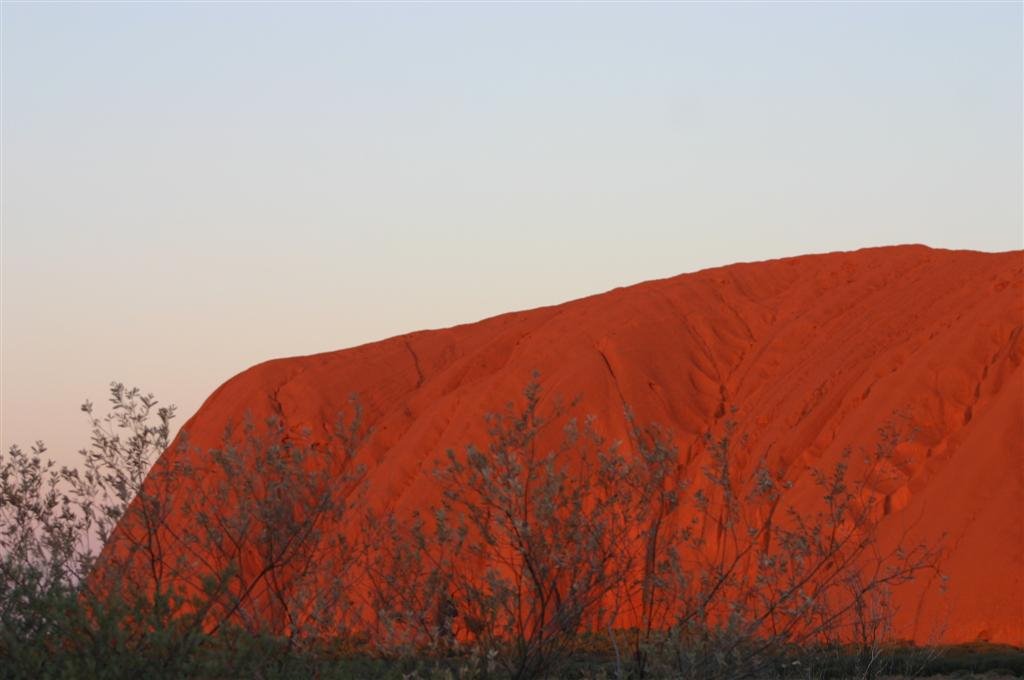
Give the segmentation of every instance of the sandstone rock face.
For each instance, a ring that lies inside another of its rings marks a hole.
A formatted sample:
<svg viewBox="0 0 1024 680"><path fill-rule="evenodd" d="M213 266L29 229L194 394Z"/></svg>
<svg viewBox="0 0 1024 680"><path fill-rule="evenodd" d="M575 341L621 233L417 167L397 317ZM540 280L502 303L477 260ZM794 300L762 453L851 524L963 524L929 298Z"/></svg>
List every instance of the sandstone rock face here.
<svg viewBox="0 0 1024 680"><path fill-rule="evenodd" d="M748 437L748 447L798 479L810 465L830 466L845 447L873 447L879 427L895 420L913 433L886 488L874 489L885 500L879 526L883 541L905 534L911 541L947 539L943 569L949 579L945 594L916 583L897 592L897 636L925 641L940 620L944 642L987 640L1024 645L1024 254L934 250L921 246L900 246L727 266L636 285L555 306L507 314L454 328L419 332L336 352L270 361L236 375L215 392L184 428L194 446L216 446L227 420L278 412L291 432L308 430L313 441L325 437L350 394L358 393L373 433L357 457L367 467L366 504L402 512L427 509L437 496L431 465L446 451L483 437L482 416L518 395L534 370L540 372L545 395L579 396L584 411L594 414L608 436L624 437L626 403L643 421L655 421L670 429L684 451L730 412Z"/></svg>

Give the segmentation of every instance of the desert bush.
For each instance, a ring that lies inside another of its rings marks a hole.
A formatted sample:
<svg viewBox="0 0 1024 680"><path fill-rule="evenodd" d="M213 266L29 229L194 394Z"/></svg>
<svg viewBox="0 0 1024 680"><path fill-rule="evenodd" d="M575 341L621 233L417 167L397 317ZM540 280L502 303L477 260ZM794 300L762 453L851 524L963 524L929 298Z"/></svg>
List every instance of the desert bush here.
<svg viewBox="0 0 1024 680"><path fill-rule="evenodd" d="M744 443L734 422L726 419L719 434L707 433L697 454L684 461L669 432L655 425L641 426L628 410L629 441L609 443L597 433L593 418L580 425L557 405L541 417L539 383L534 379L523 393L522 401L487 417L488 442L449 454L436 473L443 495L428 528L420 521L404 535L392 533L393 544L412 549L393 572L405 577L393 597L412 592L450 603L456 637L496 653L509 677L532 677L557 669L570 660L585 632L602 630L616 656L617 674L705 678L757 677L821 665L822 650L843 646L846 661L853 643L860 670L869 678L881 668L892 617L891 589L937 566L938 550L924 545L879 548L873 527L878 511L872 490L891 462L899 438L892 428L881 430L878 448L859 459L855 477L850 471L854 452L846 451L831 469L808 471L819 502L814 511L802 514L783 504L783 492L794 485L763 459L740 466L735 449ZM421 581L409 564L435 559L429 575ZM404 611L434 612L436 608L419 600ZM561 424L561 438L549 432Z"/></svg>
<svg viewBox="0 0 1024 680"><path fill-rule="evenodd" d="M626 468L615 447L607 447L587 423L580 427L574 419L560 421L564 411L558 405L547 414L539 412L540 386L535 380L526 387L521 411L510 404L504 412L487 416L489 439L484 449L470 444L462 455L449 450L446 462L435 471L444 499L435 511L437 547L446 545L450 536L458 536L458 556L446 578L453 611L459 613L460 634L487 649L498 650L506 672L513 678L532 677L556 669L580 632L610 623L603 610L609 595L625 576L629 528L619 477ZM552 450L544 450L537 438L544 430L561 421L564 427L560 443Z"/></svg>
<svg viewBox="0 0 1024 680"><path fill-rule="evenodd" d="M80 452L81 468L56 467L39 444L27 453L16 446L0 457L0 653L7 660L6 673L22 677L118 677L155 668L170 676L213 673L225 658L236 668L271 654L275 662L286 666L300 661L311 641L336 636L345 629L349 592L343 581L355 559L355 551L333 530L345 510L345 497L363 473L351 463L365 433L356 400L350 418L340 417L329 446L310 446L286 431L278 414L258 425L248 418L241 428L227 427L221 447L206 452L190 449L185 438L175 456L155 459L168 448L173 408L158 408L154 397L116 383L111 386L110 414L96 418L91 404L84 405L92 430L91 445Z"/></svg>
<svg viewBox="0 0 1024 680"><path fill-rule="evenodd" d="M226 427L220 446L202 451L182 436L175 454L157 459L169 447L173 408L160 408L151 395L113 383L108 414L100 418L85 404L92 435L78 469L56 467L42 445L0 453L0 675L7 677L240 677L625 677L727 678L872 676L884 670L909 668L911 656L891 649L892 589L937 565L937 546L879 546L874 526L880 511L873 490L890 468L900 438L895 428L882 429L874 451L847 451L830 470L811 470L802 480L818 504L801 515L784 503L794 482L749 451L737 425L728 418L684 457L670 431L626 413L627 437L609 440L576 401L543 400L537 375L514 402L486 417L487 439L447 453L434 470L439 500L428 514L407 516L353 505L367 478L356 457L370 433L355 398L325 443L287 429L281 414Z"/></svg>
<svg viewBox="0 0 1024 680"><path fill-rule="evenodd" d="M220 447L205 451L193 449L184 438L173 460L159 460L105 549L104 557L88 585L100 585L118 595L162 603L163 625L174 625L183 641L237 628L251 635L285 639L290 648L326 636L339 636L350 623L347 582L357 552L335 528L346 511L346 497L364 472L351 464L363 436L359 403L353 399L351 418L340 413L333 437L325 444L309 444L308 433L289 434L279 413L258 424L248 416L240 427L227 425ZM153 628L144 621L136 628Z"/></svg>
<svg viewBox="0 0 1024 680"><path fill-rule="evenodd" d="M443 512L436 513L429 523L418 512L404 522L392 513L379 514L371 511L366 514L360 535L368 546L362 566L365 583L366 609L371 612L372 630L371 640L375 651L389 658L414 657L425 653L435 655L452 651L456 645L454 621L457 612L452 598L453 578L461 554L466 532L464 526L453 531L448 525Z"/></svg>
<svg viewBox="0 0 1024 680"><path fill-rule="evenodd" d="M173 407L158 408L154 397L116 383L111 385L109 414L97 418L89 401L82 406L92 428L91 446L80 450L81 468L57 467L53 461L44 459L45 446L38 442L28 454L15 445L0 455L0 655L9 660L8 672L27 678L74 674L67 664L76 659L84 668L103 668L96 655L114 655L126 645L125 633L114 623L129 610L118 597L97 598L88 590L87 581L95 566L99 552L139 490L151 462L168 445Z"/></svg>
<svg viewBox="0 0 1024 680"><path fill-rule="evenodd" d="M810 468L809 473L819 501L816 509L802 513L783 505L783 491L794 484L761 459L744 475L735 457L737 424L726 420L721 435L706 434L700 472L692 471L673 486L670 506L676 525L664 532L652 529L664 525L659 503L645 505L637 520L651 527L642 538L646 552L657 556L646 561L642 584L646 618L634 657L642 673L651 651L661 665L685 677L720 678L757 677L788 661L806 669L816 661L806 654L825 645L856 644L866 676L872 677L879 659L879 644L890 639L892 614L891 590L924 571L937 569L939 551L927 545L897 546L883 550L876 541L874 488L892 458L900 438L891 428L882 429L876 450L863 458L857 476L850 475L851 450L844 451L838 463L826 471ZM643 432L634 427L639 483L656 486L666 477L659 463L674 450L656 430ZM655 539L665 547L658 551Z"/></svg>

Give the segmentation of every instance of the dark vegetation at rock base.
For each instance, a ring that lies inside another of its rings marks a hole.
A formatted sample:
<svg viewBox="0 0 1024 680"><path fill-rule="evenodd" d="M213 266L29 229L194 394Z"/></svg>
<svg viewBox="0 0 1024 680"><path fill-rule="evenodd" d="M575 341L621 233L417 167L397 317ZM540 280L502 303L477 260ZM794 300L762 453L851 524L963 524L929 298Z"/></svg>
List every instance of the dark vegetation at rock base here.
<svg viewBox="0 0 1024 680"><path fill-rule="evenodd" d="M374 434L356 400L339 416L329 445L311 445L276 418L227 426L220 449L195 450L182 438L176 457L155 458L169 448L173 408L160 408L151 396L113 384L108 415L98 416L85 404L93 432L78 469L59 468L45 458L43 445L0 454L0 676L15 678L239 677L610 678L800 678L908 676L960 671L1024 673L1021 650L917 647L892 641L893 591L908 582L941 574L940 545L882 545L872 530L880 509L870 490L885 472L903 433L884 426L873 451L849 451L835 467L811 473L815 512L796 513L779 499L792 482L761 460L740 460L741 428L726 418L719 432L707 432L700 455L690 460L675 447L671 433L628 412L629 441L608 441L580 403L545 399L536 376L504 411L487 415L487 438L433 461L438 497L430 515L401 515L375 505L355 453Z"/></svg>

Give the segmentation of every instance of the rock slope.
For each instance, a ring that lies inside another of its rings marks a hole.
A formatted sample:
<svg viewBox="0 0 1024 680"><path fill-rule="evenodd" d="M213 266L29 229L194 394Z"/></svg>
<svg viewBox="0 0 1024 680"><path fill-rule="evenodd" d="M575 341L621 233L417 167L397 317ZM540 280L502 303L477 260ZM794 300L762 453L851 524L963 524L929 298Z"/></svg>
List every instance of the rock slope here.
<svg viewBox="0 0 1024 680"><path fill-rule="evenodd" d="M290 430L323 439L351 392L359 395L374 433L358 457L368 468L369 503L403 512L426 508L435 496L430 464L447 448L458 448L482 436L481 416L520 392L533 371L541 372L545 393L577 396L612 436L624 433L623 405L671 429L684 450L732 409L752 448L798 477L808 466L834 463L844 447L873 447L879 427L894 420L913 432L913 440L900 446L900 464L879 494L885 498L881 534L930 541L946 535L948 590L922 595L924 584L898 591L897 635L926 642L939 622L946 643L983 639L1024 646L1024 254L934 250L921 246L900 246L732 265L645 283L554 306L507 314L454 328L419 332L336 352L270 361L241 373L220 387L184 427L194 445L216 446L226 420L279 411Z"/></svg>

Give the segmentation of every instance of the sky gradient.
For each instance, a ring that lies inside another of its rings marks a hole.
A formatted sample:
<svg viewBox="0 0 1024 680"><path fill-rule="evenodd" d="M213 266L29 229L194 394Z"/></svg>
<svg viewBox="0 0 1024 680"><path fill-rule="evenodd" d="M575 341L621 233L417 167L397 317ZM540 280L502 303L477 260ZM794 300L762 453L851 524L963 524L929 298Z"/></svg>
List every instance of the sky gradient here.
<svg viewBox="0 0 1024 680"><path fill-rule="evenodd" d="M1021 3L761 4L57 4L4 2L2 10L2 327L0 445L45 439L56 458L68 463L89 434L78 405L87 397L101 402L111 379L135 384L180 407L179 426L226 378L265 359L337 349L414 330L468 322L510 310L552 304L619 286L733 262L900 243L994 251L1022 249L1022 7Z"/></svg>

